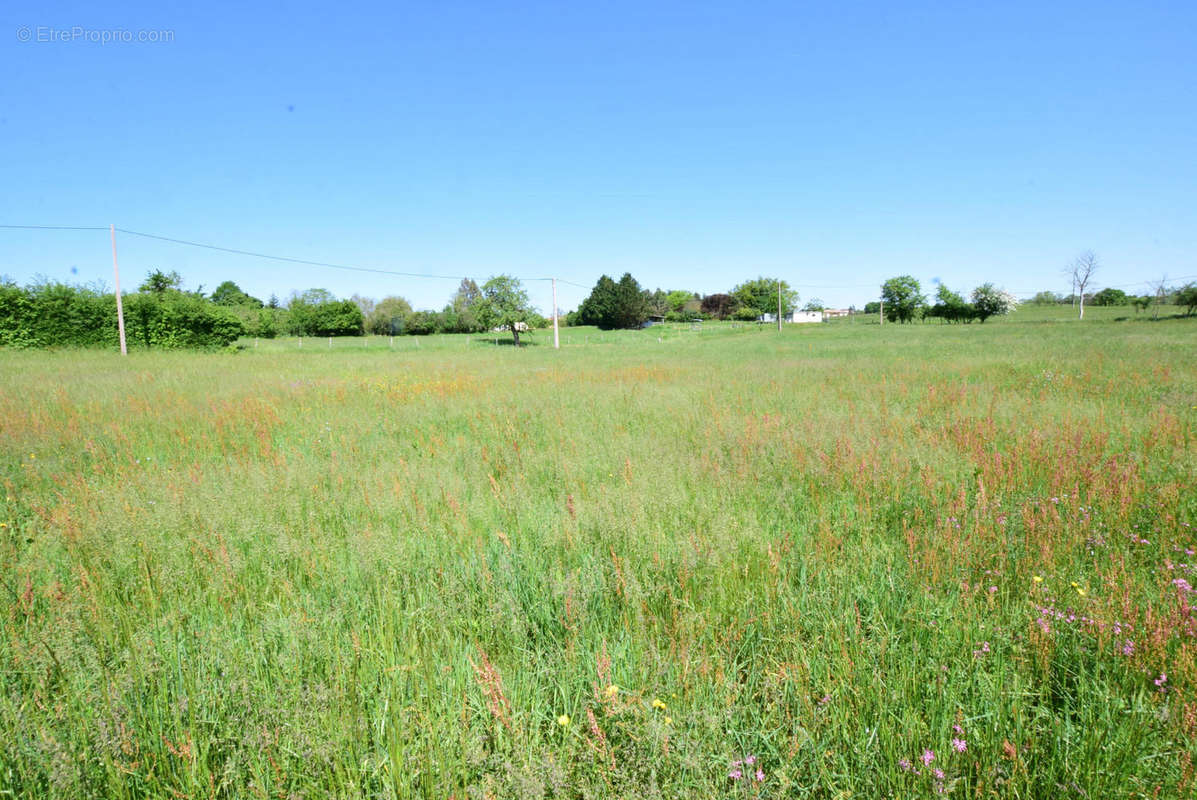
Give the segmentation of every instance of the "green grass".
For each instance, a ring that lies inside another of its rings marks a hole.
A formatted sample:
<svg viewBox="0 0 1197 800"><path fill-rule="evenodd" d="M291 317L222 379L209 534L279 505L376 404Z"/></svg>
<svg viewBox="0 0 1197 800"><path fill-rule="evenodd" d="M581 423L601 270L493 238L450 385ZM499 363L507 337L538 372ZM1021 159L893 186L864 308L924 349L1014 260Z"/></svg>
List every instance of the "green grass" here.
<svg viewBox="0 0 1197 800"><path fill-rule="evenodd" d="M836 324L786 327L676 326L620 334L567 328L556 352L546 331L518 350L485 336L342 340L264 340L238 353L0 352L0 550L5 599L0 621L0 790L12 797L495 797L1191 797L1197 723L1196 620L1179 577L1197 585L1197 441L1197 320L1133 320L1000 323L978 326ZM757 761L740 781L728 776L747 754Z"/></svg>

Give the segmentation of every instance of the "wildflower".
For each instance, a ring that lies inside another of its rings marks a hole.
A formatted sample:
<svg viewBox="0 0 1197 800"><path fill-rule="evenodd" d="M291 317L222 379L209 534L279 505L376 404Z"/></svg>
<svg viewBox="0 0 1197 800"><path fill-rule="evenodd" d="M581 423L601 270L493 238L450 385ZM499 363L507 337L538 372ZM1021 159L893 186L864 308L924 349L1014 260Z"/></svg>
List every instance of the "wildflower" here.
<svg viewBox="0 0 1197 800"><path fill-rule="evenodd" d="M934 777L938 780L944 780L945 774L942 769L937 768L933 770Z"/></svg>
<svg viewBox="0 0 1197 800"><path fill-rule="evenodd" d="M765 776L762 770L758 768L756 772L754 777L757 782L762 782Z"/></svg>
<svg viewBox="0 0 1197 800"><path fill-rule="evenodd" d="M557 719L558 724L563 727L569 726L571 720L569 716L565 714L561 714Z"/></svg>
<svg viewBox="0 0 1197 800"><path fill-rule="evenodd" d="M1033 576L1033 581L1036 583L1042 583L1044 579L1040 576L1036 575L1037 576Z"/></svg>
<svg viewBox="0 0 1197 800"><path fill-rule="evenodd" d="M7 523L0 522L0 529L9 527L8 526Z"/></svg>
<svg viewBox="0 0 1197 800"><path fill-rule="evenodd" d="M665 703L658 698L654 698L651 705L655 709L659 710L663 710L667 707Z"/></svg>
<svg viewBox="0 0 1197 800"><path fill-rule="evenodd" d="M1167 678L1166 673L1162 672L1159 677L1154 680L1154 684L1158 687L1162 687L1167 682Z"/></svg>
<svg viewBox="0 0 1197 800"><path fill-rule="evenodd" d="M963 728L958 724L954 724L951 729L956 733L963 734Z"/></svg>
<svg viewBox="0 0 1197 800"><path fill-rule="evenodd" d="M1075 589L1079 596L1084 597L1086 596L1086 590L1082 588L1078 587Z"/></svg>
<svg viewBox="0 0 1197 800"><path fill-rule="evenodd" d="M755 755L749 755L744 759L744 763L749 766L752 766L756 761Z"/></svg>
<svg viewBox="0 0 1197 800"><path fill-rule="evenodd" d="M899 760L898 764L901 770L905 771L909 771L911 768L911 762L907 759L904 758Z"/></svg>
<svg viewBox="0 0 1197 800"><path fill-rule="evenodd" d="M1121 651L1124 656L1131 656L1134 652L1135 646L1133 640L1127 640L1123 646Z"/></svg>
<svg viewBox="0 0 1197 800"><path fill-rule="evenodd" d="M935 760L935 753L929 749L925 749L921 757L921 759L925 766L929 765L931 763Z"/></svg>
<svg viewBox="0 0 1197 800"><path fill-rule="evenodd" d="M664 720L664 724L669 725L671 725L673 721L671 717L665 715Z"/></svg>
<svg viewBox="0 0 1197 800"><path fill-rule="evenodd" d="M740 780L743 775L742 771L738 768L734 768L729 772L729 777L733 780Z"/></svg>
<svg viewBox="0 0 1197 800"><path fill-rule="evenodd" d="M820 707L824 706L829 703L831 699L830 695L825 695L817 702Z"/></svg>
<svg viewBox="0 0 1197 800"><path fill-rule="evenodd" d="M613 697L617 695L619 691L619 686L612 684L606 687L605 693L607 697Z"/></svg>
<svg viewBox="0 0 1197 800"><path fill-rule="evenodd" d="M953 738L951 742L953 748L958 752L962 753L967 750L967 741L959 738Z"/></svg>

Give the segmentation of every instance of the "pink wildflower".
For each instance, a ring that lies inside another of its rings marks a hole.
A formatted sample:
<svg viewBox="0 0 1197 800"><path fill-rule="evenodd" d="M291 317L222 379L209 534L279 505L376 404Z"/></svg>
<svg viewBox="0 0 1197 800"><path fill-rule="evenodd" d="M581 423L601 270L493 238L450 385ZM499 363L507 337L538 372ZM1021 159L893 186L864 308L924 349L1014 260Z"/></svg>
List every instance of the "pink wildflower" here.
<svg viewBox="0 0 1197 800"><path fill-rule="evenodd" d="M934 761L935 755L933 751L929 749L925 749L921 757L921 759L924 765L928 765Z"/></svg>
<svg viewBox="0 0 1197 800"><path fill-rule="evenodd" d="M958 738L953 738L951 742L953 748L958 752L964 753L967 749L967 743L965 740Z"/></svg>

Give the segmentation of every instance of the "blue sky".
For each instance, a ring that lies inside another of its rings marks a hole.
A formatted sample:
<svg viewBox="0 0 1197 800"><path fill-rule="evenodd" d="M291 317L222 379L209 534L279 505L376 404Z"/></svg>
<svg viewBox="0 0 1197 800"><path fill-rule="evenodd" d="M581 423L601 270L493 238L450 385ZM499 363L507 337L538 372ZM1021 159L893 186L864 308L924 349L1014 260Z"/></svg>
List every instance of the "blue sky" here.
<svg viewBox="0 0 1197 800"><path fill-rule="evenodd" d="M1100 254L1100 286L1197 275L1197 5L1191 2L1099 3L462 3L294 4L284 12L251 4L9 3L0 12L0 224L106 225L305 259L432 274L548 276L591 287L600 274L631 272L644 286L716 292L757 274L777 275L833 305L864 304L886 277L907 273L963 291L988 280L1017 292L1070 288L1060 270L1083 248ZM156 267L180 271L189 287L232 279L259 297L322 286L341 296L402 294L419 307L443 306L457 283L302 267L119 236L124 285ZM0 275L112 282L107 232L0 231ZM73 28L172 31L169 43L44 41ZM561 285L560 306L574 308L587 290ZM542 310L551 307L546 283L528 286Z"/></svg>

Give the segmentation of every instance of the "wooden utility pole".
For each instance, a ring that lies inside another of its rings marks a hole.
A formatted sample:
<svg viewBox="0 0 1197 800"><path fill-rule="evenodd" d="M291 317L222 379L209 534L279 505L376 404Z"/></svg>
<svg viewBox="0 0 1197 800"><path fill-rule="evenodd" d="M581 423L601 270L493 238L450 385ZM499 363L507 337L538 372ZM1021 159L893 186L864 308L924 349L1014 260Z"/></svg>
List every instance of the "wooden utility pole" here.
<svg viewBox="0 0 1197 800"><path fill-rule="evenodd" d="M559 350L558 306L556 284L556 279L552 278L552 285L553 319L554 348Z"/></svg>
<svg viewBox="0 0 1197 800"><path fill-rule="evenodd" d="M782 306L781 283L780 278L777 283L778 298L777 325L778 332L780 333L782 329Z"/></svg>
<svg viewBox="0 0 1197 800"><path fill-rule="evenodd" d="M114 270L116 307L117 311L119 336L121 354L127 356L127 351L126 334L123 313L123 305L120 286L119 273L115 237L115 226L110 224L110 232Z"/></svg>
<svg viewBox="0 0 1197 800"><path fill-rule="evenodd" d="M879 324L884 325L884 301L883 296L880 301L879 316Z"/></svg>

